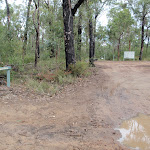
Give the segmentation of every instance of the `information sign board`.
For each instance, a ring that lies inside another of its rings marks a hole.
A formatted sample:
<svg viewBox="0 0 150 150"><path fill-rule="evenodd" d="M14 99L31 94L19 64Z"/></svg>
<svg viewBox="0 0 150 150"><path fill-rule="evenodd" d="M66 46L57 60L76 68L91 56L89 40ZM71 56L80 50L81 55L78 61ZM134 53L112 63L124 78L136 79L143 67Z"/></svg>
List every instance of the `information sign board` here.
<svg viewBox="0 0 150 150"><path fill-rule="evenodd" d="M134 59L135 61L135 51L124 51L124 59Z"/></svg>

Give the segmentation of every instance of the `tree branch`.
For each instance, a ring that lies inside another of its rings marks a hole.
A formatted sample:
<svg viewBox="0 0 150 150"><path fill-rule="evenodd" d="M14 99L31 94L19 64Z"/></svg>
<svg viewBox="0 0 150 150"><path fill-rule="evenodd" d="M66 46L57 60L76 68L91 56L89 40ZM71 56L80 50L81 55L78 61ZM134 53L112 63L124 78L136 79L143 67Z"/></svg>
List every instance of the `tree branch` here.
<svg viewBox="0 0 150 150"><path fill-rule="evenodd" d="M99 5L102 5L99 7L95 6L95 17L94 15L95 20L96 20L102 10L107 3L108 2L110 1L106 0L102 2L102 0ZM88 2L88 1L87 0L87 2Z"/></svg>
<svg viewBox="0 0 150 150"><path fill-rule="evenodd" d="M145 16L149 14L150 12L150 11L147 11L145 14Z"/></svg>
<svg viewBox="0 0 150 150"><path fill-rule="evenodd" d="M77 10L80 6L85 0L78 0L78 1L72 10L72 15L74 16L77 11Z"/></svg>
<svg viewBox="0 0 150 150"><path fill-rule="evenodd" d="M34 0L33 0L36 8L36 10L38 6L37 5L36 1Z"/></svg>
<svg viewBox="0 0 150 150"><path fill-rule="evenodd" d="M102 5L100 9L96 12L95 16L95 20L96 20L99 14L102 10L107 1L108 0L105 0Z"/></svg>
<svg viewBox="0 0 150 150"><path fill-rule="evenodd" d="M48 10L49 8L49 1L47 2L48 1L44 1L45 5L44 5Z"/></svg>

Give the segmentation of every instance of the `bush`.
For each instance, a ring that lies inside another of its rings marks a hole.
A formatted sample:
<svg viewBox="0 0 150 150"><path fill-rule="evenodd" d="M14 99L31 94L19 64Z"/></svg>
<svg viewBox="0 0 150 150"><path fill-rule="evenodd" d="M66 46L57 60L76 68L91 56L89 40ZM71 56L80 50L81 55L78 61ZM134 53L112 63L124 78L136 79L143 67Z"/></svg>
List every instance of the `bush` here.
<svg viewBox="0 0 150 150"><path fill-rule="evenodd" d="M49 51L46 50L45 52L44 50L40 57L41 60L50 60L50 56Z"/></svg>
<svg viewBox="0 0 150 150"><path fill-rule="evenodd" d="M70 84L74 82L74 78L71 73L71 72L60 70L59 70L55 72L55 76L54 81L58 83L59 84L63 85L64 84Z"/></svg>
<svg viewBox="0 0 150 150"><path fill-rule="evenodd" d="M54 59L50 59L46 61L40 61L37 68L35 69L26 65L24 68L23 72L20 72L21 71L19 67L19 72L12 72L13 73L12 77L18 82L23 83L28 87L32 89L34 89L34 91L42 93L47 93L51 95L53 95L59 91L61 87L65 85L74 83L74 82L76 79L76 77L87 76L88 76L90 72L88 70L88 63L82 62L78 62L74 65L70 65L70 67L69 71L65 71L65 67L64 63L59 64L55 63ZM26 63L31 61L30 57L27 56ZM16 56L15 59L11 60L13 63L17 61L18 60ZM17 62L18 64L22 62Z"/></svg>
<svg viewBox="0 0 150 150"><path fill-rule="evenodd" d="M82 62L78 62L74 65L70 65L69 67L69 71L70 70L72 75L76 77L87 76L89 74L88 69L88 63Z"/></svg>
<svg viewBox="0 0 150 150"><path fill-rule="evenodd" d="M24 61L25 64L32 63L34 63L34 55L29 55L29 54L25 56Z"/></svg>
<svg viewBox="0 0 150 150"><path fill-rule="evenodd" d="M60 84L58 85L61 85L73 83L76 77L87 76L91 73L88 70L88 63L82 62L78 62L74 65L70 65L69 69L68 71L62 70L65 68L61 67L63 68L58 68L54 71L53 72L47 71L45 71L41 69L40 70L41 73L38 73L36 77L36 79L40 80L40 81L44 80L48 82ZM41 67L41 68L45 69L42 67Z"/></svg>

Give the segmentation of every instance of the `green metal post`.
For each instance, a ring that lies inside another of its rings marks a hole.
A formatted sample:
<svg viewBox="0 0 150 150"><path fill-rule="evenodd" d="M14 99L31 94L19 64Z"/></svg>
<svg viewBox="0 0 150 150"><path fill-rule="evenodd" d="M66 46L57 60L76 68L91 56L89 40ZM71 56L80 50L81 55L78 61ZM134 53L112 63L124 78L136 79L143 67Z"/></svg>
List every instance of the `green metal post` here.
<svg viewBox="0 0 150 150"><path fill-rule="evenodd" d="M7 70L7 87L10 87L10 70Z"/></svg>

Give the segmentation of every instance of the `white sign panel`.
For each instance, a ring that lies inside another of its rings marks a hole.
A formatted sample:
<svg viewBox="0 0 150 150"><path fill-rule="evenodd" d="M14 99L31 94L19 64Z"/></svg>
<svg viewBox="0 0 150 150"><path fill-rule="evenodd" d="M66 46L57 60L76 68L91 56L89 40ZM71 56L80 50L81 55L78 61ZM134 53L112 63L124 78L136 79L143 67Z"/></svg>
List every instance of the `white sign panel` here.
<svg viewBox="0 0 150 150"><path fill-rule="evenodd" d="M124 51L124 59L135 59L135 51Z"/></svg>
<svg viewBox="0 0 150 150"><path fill-rule="evenodd" d="M9 66L7 67L0 67L0 71L3 70L10 70L12 68Z"/></svg>

